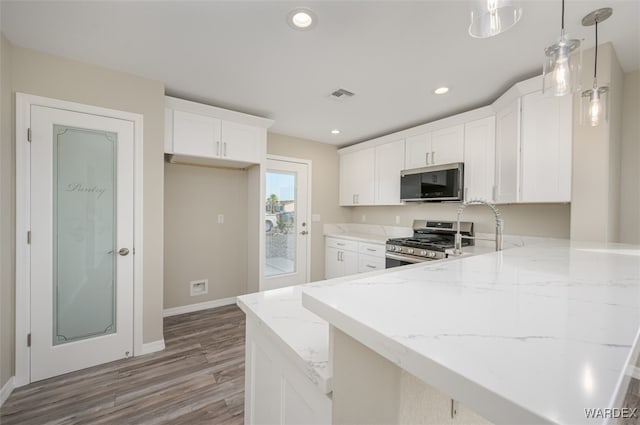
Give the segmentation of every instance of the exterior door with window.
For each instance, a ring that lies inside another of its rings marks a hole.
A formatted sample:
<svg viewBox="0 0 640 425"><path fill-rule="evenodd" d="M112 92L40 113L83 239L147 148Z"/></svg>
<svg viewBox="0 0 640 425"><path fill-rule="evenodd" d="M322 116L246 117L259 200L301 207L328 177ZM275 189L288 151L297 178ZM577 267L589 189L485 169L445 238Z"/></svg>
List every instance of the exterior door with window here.
<svg viewBox="0 0 640 425"><path fill-rule="evenodd" d="M308 262L308 255L310 235L309 210L309 164L304 162L295 162L295 160L268 159L266 175L265 224L266 237L264 273L263 286L260 290L265 290L305 283L309 281Z"/></svg>
<svg viewBox="0 0 640 425"><path fill-rule="evenodd" d="M30 219L31 343L30 358L31 382L133 355L133 339L134 125L131 121L41 106L31 105Z"/></svg>

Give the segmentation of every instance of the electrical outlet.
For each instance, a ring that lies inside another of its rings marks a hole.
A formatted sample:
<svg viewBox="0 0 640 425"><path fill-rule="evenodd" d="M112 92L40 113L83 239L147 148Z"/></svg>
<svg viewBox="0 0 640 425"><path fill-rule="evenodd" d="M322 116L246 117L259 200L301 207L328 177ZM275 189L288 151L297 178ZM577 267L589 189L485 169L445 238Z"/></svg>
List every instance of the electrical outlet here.
<svg viewBox="0 0 640 425"><path fill-rule="evenodd" d="M395 216L395 224L400 224L400 216Z"/></svg>
<svg viewBox="0 0 640 425"><path fill-rule="evenodd" d="M208 279L200 279L202 280L191 281L190 284L190 295L193 296L203 295L208 293Z"/></svg>
<svg viewBox="0 0 640 425"><path fill-rule="evenodd" d="M218 214L217 219L218 224L223 224L224 222L224 214Z"/></svg>

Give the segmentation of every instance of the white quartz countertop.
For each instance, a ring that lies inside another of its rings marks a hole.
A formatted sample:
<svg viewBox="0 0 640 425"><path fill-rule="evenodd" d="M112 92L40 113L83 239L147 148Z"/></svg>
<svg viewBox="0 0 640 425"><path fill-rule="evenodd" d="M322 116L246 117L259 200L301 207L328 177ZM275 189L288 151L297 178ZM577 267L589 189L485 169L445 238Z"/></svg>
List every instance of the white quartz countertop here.
<svg viewBox="0 0 640 425"><path fill-rule="evenodd" d="M358 241L372 243L383 244L390 238L384 235L380 235L361 233L330 233L324 235L327 237L332 237L342 239Z"/></svg>
<svg viewBox="0 0 640 425"><path fill-rule="evenodd" d="M243 311L260 325L292 363L298 367L323 393L331 393L331 372L328 366L329 326L325 320L321 319L301 305L302 286L292 286L273 290L244 295L237 298L237 304Z"/></svg>
<svg viewBox="0 0 640 425"><path fill-rule="evenodd" d="M416 376L495 423L607 423L605 418L587 420L584 409L620 407L628 382L627 367L638 358L640 321L640 246L550 241L545 243L476 256L466 256L450 261L426 263L333 281L319 282L303 286L302 304L331 324Z"/></svg>

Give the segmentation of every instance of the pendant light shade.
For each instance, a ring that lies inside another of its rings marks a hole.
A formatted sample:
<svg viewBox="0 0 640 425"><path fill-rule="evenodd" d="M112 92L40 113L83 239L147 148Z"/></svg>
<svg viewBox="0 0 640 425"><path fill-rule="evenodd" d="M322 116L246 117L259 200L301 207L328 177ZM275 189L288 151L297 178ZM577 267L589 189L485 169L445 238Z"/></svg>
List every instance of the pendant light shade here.
<svg viewBox="0 0 640 425"><path fill-rule="evenodd" d="M575 39L571 39L565 34L564 25L564 0L562 2L562 25L560 38L557 42L545 49L545 53L546 57L543 68L543 93L555 96L564 96L580 88L579 84L582 58L581 60L580 40Z"/></svg>
<svg viewBox="0 0 640 425"><path fill-rule="evenodd" d="M607 118L608 114L608 94L609 88L606 86L599 86L597 81L598 39L598 24L609 18L612 14L612 8L603 8L594 11L584 17L582 21L583 26L595 26L594 72L592 88L582 93L581 112L581 122L591 126L597 126Z"/></svg>
<svg viewBox="0 0 640 425"><path fill-rule="evenodd" d="M519 21L522 15L522 10L517 1L511 0L476 0L471 11L471 22L469 28L469 34L475 38L486 38L494 36L509 29Z"/></svg>

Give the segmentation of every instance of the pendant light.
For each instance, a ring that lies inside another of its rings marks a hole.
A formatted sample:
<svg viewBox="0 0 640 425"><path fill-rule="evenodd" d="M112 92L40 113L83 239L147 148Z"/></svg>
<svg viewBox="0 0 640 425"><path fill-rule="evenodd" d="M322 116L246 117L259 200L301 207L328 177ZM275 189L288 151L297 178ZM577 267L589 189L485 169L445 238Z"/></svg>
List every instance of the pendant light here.
<svg viewBox="0 0 640 425"><path fill-rule="evenodd" d="M562 0L561 29L561 34L558 41L545 49L546 59L543 68L543 93L550 94L556 96L563 96L570 93L575 90L579 89L579 77L581 65L580 44L580 40L574 39L569 39L565 33L564 25L565 5L565 1Z"/></svg>
<svg viewBox="0 0 640 425"><path fill-rule="evenodd" d="M597 126L606 115L606 110L607 102L606 95L609 89L607 86L598 86L597 80L598 40L598 24L609 18L612 14L612 8L601 8L590 13L583 18L582 23L583 26L595 26L595 52L593 82L592 88L582 93L582 122L586 122L592 126Z"/></svg>
<svg viewBox="0 0 640 425"><path fill-rule="evenodd" d="M519 21L522 15L522 9L515 0L476 0L471 12L471 22L468 30L470 35L475 38L486 38L494 36L509 29Z"/></svg>

